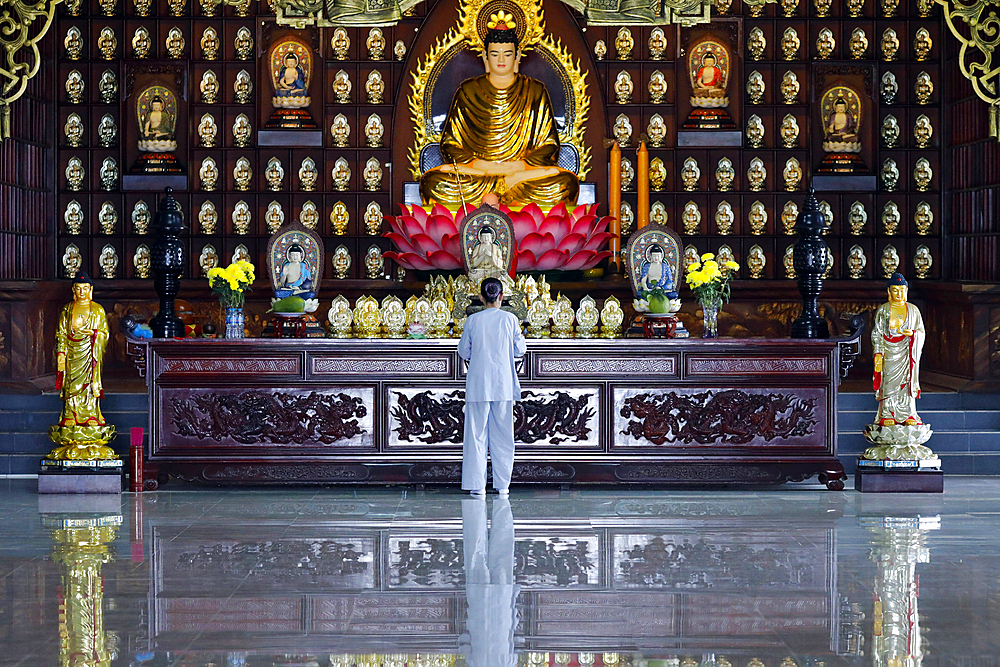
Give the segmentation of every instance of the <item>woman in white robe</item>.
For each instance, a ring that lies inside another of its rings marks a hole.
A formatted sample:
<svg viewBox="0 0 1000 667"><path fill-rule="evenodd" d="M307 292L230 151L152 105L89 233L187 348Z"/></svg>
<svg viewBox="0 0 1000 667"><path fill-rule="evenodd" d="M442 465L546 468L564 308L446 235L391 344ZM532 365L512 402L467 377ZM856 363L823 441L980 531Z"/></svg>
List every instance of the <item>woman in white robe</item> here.
<svg viewBox="0 0 1000 667"><path fill-rule="evenodd" d="M879 307L875 314L872 333L875 369L874 388L879 405L875 423L884 426L898 424L916 425L922 423L916 409L916 400L920 395L919 372L920 358L925 337L925 331L921 315L916 306L907 302L908 285L902 274L896 273L891 278L888 286L889 302Z"/></svg>

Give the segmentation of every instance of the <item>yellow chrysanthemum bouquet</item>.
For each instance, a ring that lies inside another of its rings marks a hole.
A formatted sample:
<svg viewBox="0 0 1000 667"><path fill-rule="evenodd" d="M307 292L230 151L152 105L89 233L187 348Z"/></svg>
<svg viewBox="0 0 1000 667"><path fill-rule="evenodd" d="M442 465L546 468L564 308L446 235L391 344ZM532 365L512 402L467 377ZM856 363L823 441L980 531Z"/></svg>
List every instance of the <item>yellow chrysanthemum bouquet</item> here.
<svg viewBox="0 0 1000 667"><path fill-rule="evenodd" d="M253 264L243 260L238 260L225 268L215 267L208 272L208 278L212 292L217 295L222 306L226 308L242 308L245 300L244 293L251 291L251 286L255 278Z"/></svg>
<svg viewBox="0 0 1000 667"><path fill-rule="evenodd" d="M739 265L733 261L727 261L721 264L717 261L713 253L706 253L701 256L701 261L690 265L687 269L685 280L689 288L693 291L703 310L705 326L704 337L715 337L717 333L717 319L718 311L723 303L728 303L730 299L730 287L729 282L732 272L739 270Z"/></svg>

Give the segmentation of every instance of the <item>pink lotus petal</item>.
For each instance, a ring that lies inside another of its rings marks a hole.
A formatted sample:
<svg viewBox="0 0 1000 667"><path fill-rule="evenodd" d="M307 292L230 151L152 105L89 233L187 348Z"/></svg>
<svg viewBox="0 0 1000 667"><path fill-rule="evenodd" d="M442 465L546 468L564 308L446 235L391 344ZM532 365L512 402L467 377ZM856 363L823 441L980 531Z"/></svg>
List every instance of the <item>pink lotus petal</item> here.
<svg viewBox="0 0 1000 667"><path fill-rule="evenodd" d="M510 215L514 229L515 239L522 239L531 233L538 231L535 221L531 216L522 212L512 212Z"/></svg>
<svg viewBox="0 0 1000 667"><path fill-rule="evenodd" d="M586 241L583 247L584 250L592 251L596 251L604 245L613 235L607 232L597 232L588 239Z"/></svg>
<svg viewBox="0 0 1000 667"><path fill-rule="evenodd" d="M521 212L530 216L534 219L537 230L541 225L545 217L541 210L536 204L532 203L521 209Z"/></svg>
<svg viewBox="0 0 1000 667"><path fill-rule="evenodd" d="M588 214L586 205L580 205L576 207L570 214L571 219L575 222L579 220L582 217Z"/></svg>
<svg viewBox="0 0 1000 667"><path fill-rule="evenodd" d="M569 258L568 253L552 248L543 253L537 260L535 270L542 271L561 269Z"/></svg>
<svg viewBox="0 0 1000 667"><path fill-rule="evenodd" d="M403 236L411 237L416 234L424 234L424 227L418 218L409 216L401 216L398 218L403 228Z"/></svg>
<svg viewBox="0 0 1000 667"><path fill-rule="evenodd" d="M585 236L589 236L593 230L594 224L597 220L596 216L584 215L574 222L572 226L572 233L582 234Z"/></svg>
<svg viewBox="0 0 1000 667"><path fill-rule="evenodd" d="M505 204L501 203L500 206L500 210L504 213L509 216L512 214L512 210Z"/></svg>
<svg viewBox="0 0 1000 667"><path fill-rule="evenodd" d="M434 214L429 217L425 225L426 234L440 247L442 238L447 234L457 234L458 230L450 216L445 216Z"/></svg>
<svg viewBox="0 0 1000 667"><path fill-rule="evenodd" d="M457 230L460 228L461 223L469 212L473 211L477 208L468 202L467 204L459 209L456 213L454 217L454 224Z"/></svg>
<svg viewBox="0 0 1000 667"><path fill-rule="evenodd" d="M410 237L410 241L413 246L416 247L421 254L426 255L441 249L440 245L427 235L425 234L415 234Z"/></svg>
<svg viewBox="0 0 1000 667"><path fill-rule="evenodd" d="M415 268L409 260L409 257L417 256L410 253L405 253L405 254L392 251L386 251L383 255L383 257L394 261L404 268L413 270Z"/></svg>
<svg viewBox="0 0 1000 667"><path fill-rule="evenodd" d="M410 241L403 236L395 232L388 232L382 235L392 240L397 248L401 251L407 253L420 252L420 250L413 245Z"/></svg>
<svg viewBox="0 0 1000 667"><path fill-rule="evenodd" d="M596 255L598 253L586 250L582 250L569 258L569 259L561 268L567 271L584 269L585 267L590 268L590 263Z"/></svg>
<svg viewBox="0 0 1000 667"><path fill-rule="evenodd" d="M435 204L430 212L430 215L440 215L449 218L453 218L452 214L447 208L440 204Z"/></svg>
<svg viewBox="0 0 1000 667"><path fill-rule="evenodd" d="M588 214L597 215L598 213L597 208L598 210L598 205L599 204L595 203L588 206Z"/></svg>
<svg viewBox="0 0 1000 667"><path fill-rule="evenodd" d="M531 250L519 250L516 254L517 262L519 270L524 271L530 271L535 270L536 264L536 256Z"/></svg>
<svg viewBox="0 0 1000 667"><path fill-rule="evenodd" d="M529 234L519 241L517 245L517 250L529 250L534 253L537 258L539 256L547 250L555 248L556 244L555 238L550 234L541 234L534 232Z"/></svg>
<svg viewBox="0 0 1000 667"><path fill-rule="evenodd" d="M599 218L593 223L590 235L607 231L610 224L614 219L610 216L604 216Z"/></svg>
<svg viewBox="0 0 1000 667"><path fill-rule="evenodd" d="M558 241L571 233L571 223L568 217L547 217L540 225L538 229L541 234L550 233Z"/></svg>
<svg viewBox="0 0 1000 667"><path fill-rule="evenodd" d="M584 248L587 238L581 234L569 234L560 241L557 246L557 249L568 252L571 257Z"/></svg>
<svg viewBox="0 0 1000 667"><path fill-rule="evenodd" d="M574 269L585 270L596 267L602 261L606 258L612 255L611 251L603 251L596 253L589 253L589 251L584 251L579 255L589 256L588 260L581 263L574 257L564 266L564 270L572 270Z"/></svg>
<svg viewBox="0 0 1000 667"><path fill-rule="evenodd" d="M421 255L413 253L400 253L397 258L398 262L408 268L415 270L423 270L425 271L434 270L436 267L425 259Z"/></svg>
<svg viewBox="0 0 1000 667"><path fill-rule="evenodd" d="M402 211L402 215L412 215L411 212L408 207L404 204L400 203L398 205Z"/></svg>
<svg viewBox="0 0 1000 667"><path fill-rule="evenodd" d="M569 213L566 208L565 204L561 203L554 207L553 207L545 217L564 217L569 218Z"/></svg>
<svg viewBox="0 0 1000 667"><path fill-rule="evenodd" d="M447 234L442 239L441 245L442 249L454 257L461 265L462 250L460 240L460 235L456 233L457 234Z"/></svg>
<svg viewBox="0 0 1000 667"><path fill-rule="evenodd" d="M405 228L401 223L399 218L391 216L385 216L386 221L388 222L393 233L398 234L402 236L406 236L406 232Z"/></svg>
<svg viewBox="0 0 1000 667"><path fill-rule="evenodd" d="M413 205L412 208L411 214L422 226L425 222L428 216L428 214L422 207L417 205Z"/></svg>
<svg viewBox="0 0 1000 667"><path fill-rule="evenodd" d="M462 263L449 253L443 250L439 250L432 253L428 256L428 261L436 268L442 270L449 270L462 268Z"/></svg>

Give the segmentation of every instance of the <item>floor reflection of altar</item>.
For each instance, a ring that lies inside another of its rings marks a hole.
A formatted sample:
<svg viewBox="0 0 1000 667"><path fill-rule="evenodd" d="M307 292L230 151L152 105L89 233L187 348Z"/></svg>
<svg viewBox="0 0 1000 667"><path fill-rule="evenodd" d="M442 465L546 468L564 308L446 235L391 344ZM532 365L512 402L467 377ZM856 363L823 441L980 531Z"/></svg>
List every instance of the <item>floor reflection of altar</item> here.
<svg viewBox="0 0 1000 667"><path fill-rule="evenodd" d="M715 340L532 340L521 366L523 395L515 410L515 432L518 445L514 482L561 483L773 484L815 476L832 488L842 488L843 469L836 457L836 402L841 366L851 361L846 340ZM149 467L187 479L216 483L456 483L460 480L464 398L464 366L455 351L455 340L244 340L153 341L134 345L140 367L147 373L150 403Z"/></svg>

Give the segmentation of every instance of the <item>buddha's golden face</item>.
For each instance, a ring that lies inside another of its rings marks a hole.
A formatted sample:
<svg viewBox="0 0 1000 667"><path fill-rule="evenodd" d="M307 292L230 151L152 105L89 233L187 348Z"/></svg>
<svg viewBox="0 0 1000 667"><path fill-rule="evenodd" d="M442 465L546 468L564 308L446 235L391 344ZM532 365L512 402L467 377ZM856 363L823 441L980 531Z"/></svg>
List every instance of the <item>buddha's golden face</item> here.
<svg viewBox="0 0 1000 667"><path fill-rule="evenodd" d="M92 285L88 283L77 283L73 285L73 291L74 301L85 303L91 301L92 297Z"/></svg>
<svg viewBox="0 0 1000 667"><path fill-rule="evenodd" d="M908 287L901 285L895 285L888 287L888 294L890 302L896 304L901 304L907 302L908 291Z"/></svg>
<svg viewBox="0 0 1000 667"><path fill-rule="evenodd" d="M512 43L510 44L490 43L488 46L484 55L484 61L488 74L504 76L517 71L517 65L519 64L520 54Z"/></svg>

